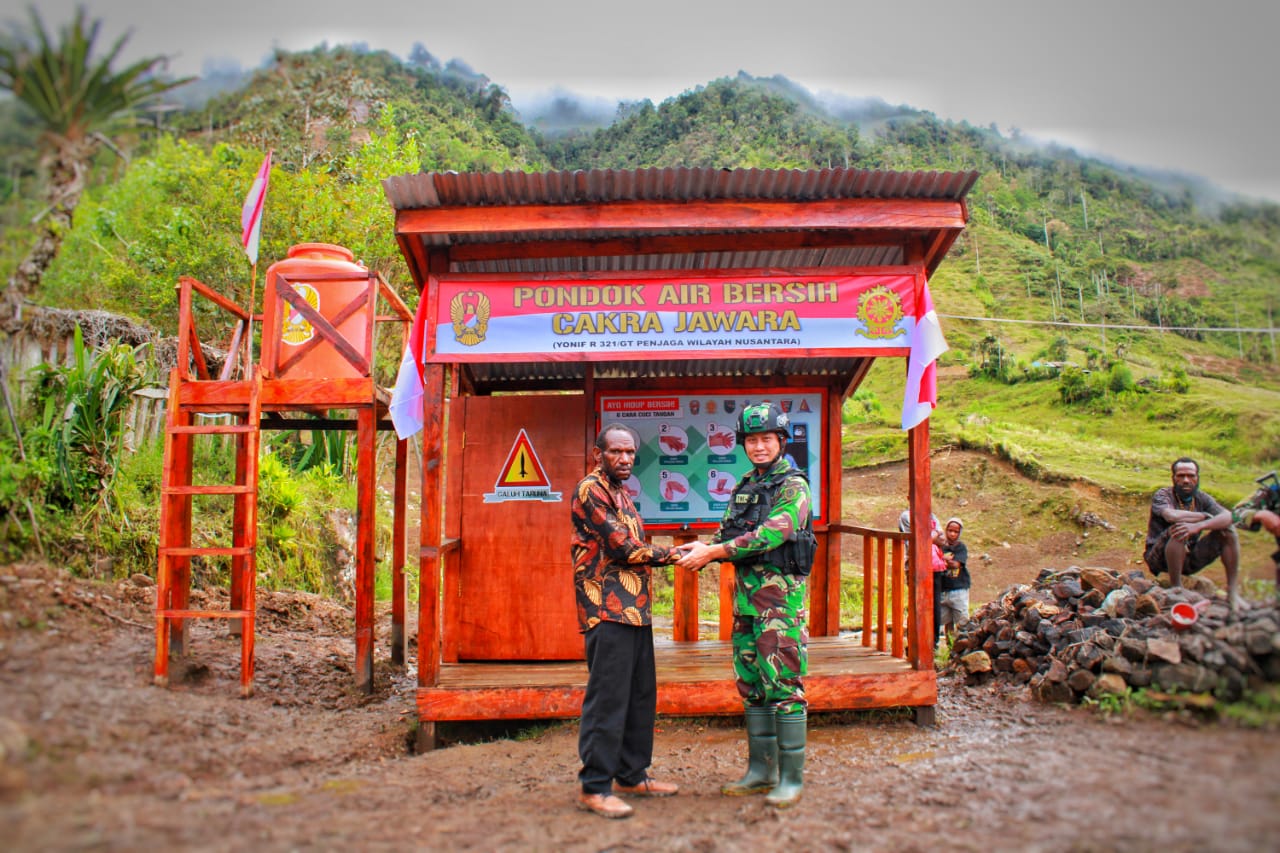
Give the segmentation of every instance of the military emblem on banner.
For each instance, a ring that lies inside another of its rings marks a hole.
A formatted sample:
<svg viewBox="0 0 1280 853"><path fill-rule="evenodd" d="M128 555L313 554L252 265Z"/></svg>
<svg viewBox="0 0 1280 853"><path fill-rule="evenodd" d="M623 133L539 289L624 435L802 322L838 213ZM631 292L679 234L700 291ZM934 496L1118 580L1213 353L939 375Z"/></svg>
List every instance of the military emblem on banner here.
<svg viewBox="0 0 1280 853"><path fill-rule="evenodd" d="M856 329L855 334L871 338L892 338L904 333L897 326L898 321L904 316L900 297L895 291L882 284L871 289L860 298L857 316L866 328Z"/></svg>
<svg viewBox="0 0 1280 853"><path fill-rule="evenodd" d="M484 293L476 291L464 291L457 294L450 303L450 314L455 340L466 346L474 346L485 340L491 310L489 299Z"/></svg>

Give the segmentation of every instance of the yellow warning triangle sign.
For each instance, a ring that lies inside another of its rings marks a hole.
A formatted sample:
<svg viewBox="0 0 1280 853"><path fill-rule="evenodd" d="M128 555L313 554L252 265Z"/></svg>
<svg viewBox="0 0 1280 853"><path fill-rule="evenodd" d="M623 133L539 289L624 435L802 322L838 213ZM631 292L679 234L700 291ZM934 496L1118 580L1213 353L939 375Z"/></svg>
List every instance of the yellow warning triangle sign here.
<svg viewBox="0 0 1280 853"><path fill-rule="evenodd" d="M511 487L550 487L550 482L525 430L521 428L501 472L502 473L495 484L496 488Z"/></svg>

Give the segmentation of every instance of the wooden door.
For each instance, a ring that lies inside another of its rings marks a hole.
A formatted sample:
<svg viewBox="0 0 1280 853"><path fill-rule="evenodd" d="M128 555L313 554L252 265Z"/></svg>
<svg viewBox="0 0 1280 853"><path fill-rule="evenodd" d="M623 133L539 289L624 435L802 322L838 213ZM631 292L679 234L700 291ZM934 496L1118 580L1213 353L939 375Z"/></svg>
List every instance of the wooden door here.
<svg viewBox="0 0 1280 853"><path fill-rule="evenodd" d="M578 630L570 549L570 505L574 487L588 469L583 445L584 397L564 395L466 397L460 526L461 544L458 596L446 598L445 606L458 608L444 624L457 626L457 655L459 660L576 660L584 658L583 640Z"/></svg>

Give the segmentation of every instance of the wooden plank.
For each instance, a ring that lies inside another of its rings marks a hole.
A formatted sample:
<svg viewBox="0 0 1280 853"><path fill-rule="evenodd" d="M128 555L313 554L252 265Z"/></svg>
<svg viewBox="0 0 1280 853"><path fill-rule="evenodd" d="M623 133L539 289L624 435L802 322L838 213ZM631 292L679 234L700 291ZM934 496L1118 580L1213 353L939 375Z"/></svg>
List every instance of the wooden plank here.
<svg viewBox="0 0 1280 853"><path fill-rule="evenodd" d="M376 436L375 413L369 407L357 410L357 471L355 625L355 686L358 691L371 694L373 687L375 570L376 566Z"/></svg>
<svg viewBox="0 0 1280 853"><path fill-rule="evenodd" d="M524 664L502 663L467 664L443 667L438 687L418 690L418 712L422 720L531 719L573 717L579 715L587 676L585 663L559 663ZM805 682L810 711L825 711L931 705L936 703L936 677L932 671L914 672L904 660L869 651L848 637L818 639L810 643L810 673ZM742 705L733 681L730 643L715 641L680 643L656 642L658 670L658 712L669 716L740 714Z"/></svg>
<svg viewBox="0 0 1280 853"><path fill-rule="evenodd" d="M247 321L250 317L247 311L198 280L188 276L179 276L178 287L193 290L213 302L218 306L243 321Z"/></svg>
<svg viewBox="0 0 1280 853"><path fill-rule="evenodd" d="M353 408L371 405L376 397L376 387L372 378L336 378L332 379L298 379L292 380L270 379L264 381L261 396L261 406L265 410L303 411L307 409ZM180 387L178 402L182 407L194 411L229 412L248 405L249 381L186 381Z"/></svg>
<svg viewBox="0 0 1280 853"><path fill-rule="evenodd" d="M687 229L697 231L739 229L748 231L756 229L801 231L816 229L846 229L928 231L964 228L966 215L960 202L928 199L857 199L792 201L748 200L697 200L682 202L612 202L603 204L528 205L402 209L396 212L396 234L475 234L498 235L511 232L581 230L660 230ZM745 233L726 246L751 247L755 235Z"/></svg>

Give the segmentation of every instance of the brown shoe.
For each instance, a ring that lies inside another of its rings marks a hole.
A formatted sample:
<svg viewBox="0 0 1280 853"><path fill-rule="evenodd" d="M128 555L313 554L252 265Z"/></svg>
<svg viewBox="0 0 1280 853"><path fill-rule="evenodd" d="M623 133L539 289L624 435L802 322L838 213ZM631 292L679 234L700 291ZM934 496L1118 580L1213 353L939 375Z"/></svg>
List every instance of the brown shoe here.
<svg viewBox="0 0 1280 853"><path fill-rule="evenodd" d="M651 778L646 778L636 785L630 786L623 785L615 781L614 786L614 792L633 796L654 797L664 797L676 795L679 789L677 784L659 781Z"/></svg>
<svg viewBox="0 0 1280 853"><path fill-rule="evenodd" d="M630 817L634 811L632 807L611 794L593 794L581 793L578 802L578 807L609 819L618 819Z"/></svg>

